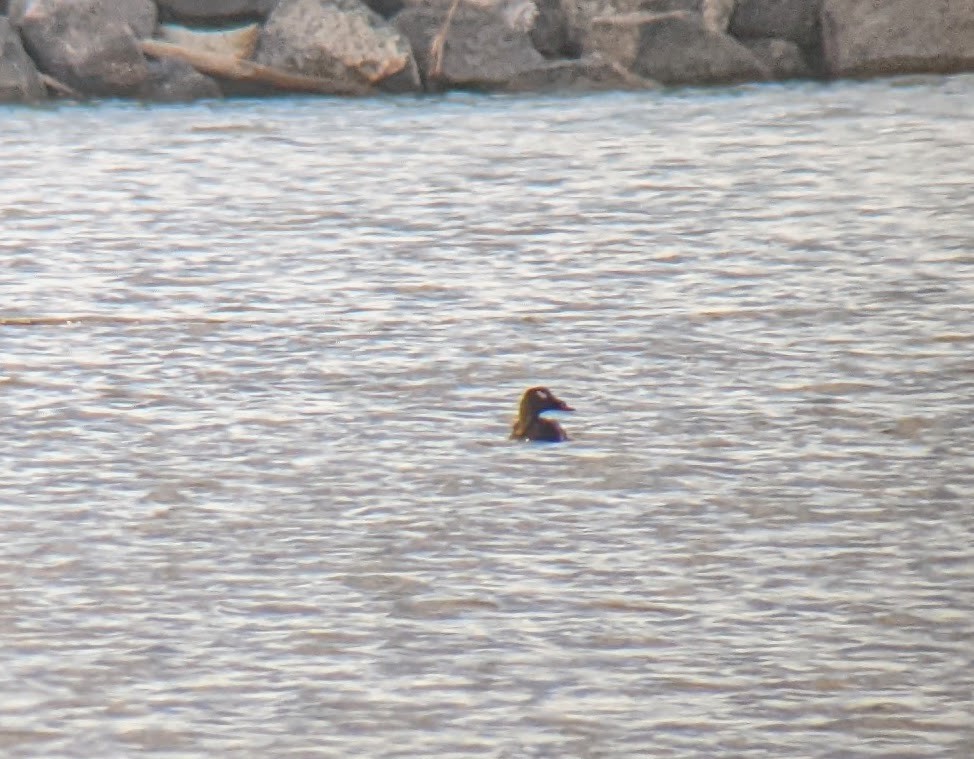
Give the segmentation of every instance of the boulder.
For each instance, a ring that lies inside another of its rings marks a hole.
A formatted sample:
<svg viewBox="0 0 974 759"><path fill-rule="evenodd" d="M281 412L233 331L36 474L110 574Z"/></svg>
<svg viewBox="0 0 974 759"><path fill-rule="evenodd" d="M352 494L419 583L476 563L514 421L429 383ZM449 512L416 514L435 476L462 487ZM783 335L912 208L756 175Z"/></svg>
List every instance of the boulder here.
<svg viewBox="0 0 974 759"><path fill-rule="evenodd" d="M576 32L583 37L587 34L593 19L609 16L624 15L641 12L655 12L659 13L680 10L698 11L702 0L564 0L564 9L569 23Z"/></svg>
<svg viewBox="0 0 974 759"><path fill-rule="evenodd" d="M807 64L798 45L790 40L767 38L765 39L746 39L741 42L758 58L770 72L772 77L777 80L783 80L803 78L809 78L813 76L813 72Z"/></svg>
<svg viewBox="0 0 974 759"><path fill-rule="evenodd" d="M585 41L586 53L598 52L617 61L640 76L669 85L716 84L771 79L771 73L749 49L728 35L708 28L700 14L681 11L660 14L640 13L594 19L591 30Z"/></svg>
<svg viewBox="0 0 974 759"><path fill-rule="evenodd" d="M496 88L501 91L512 92L586 92L597 91L642 90L658 88L658 84L635 75L616 63L597 55L593 55L579 59L548 60L538 67L520 72L511 79Z"/></svg>
<svg viewBox="0 0 974 759"><path fill-rule="evenodd" d="M529 33L532 42L536 49L548 58L578 58L581 52L576 35L569 24L565 6L565 0L536 0L536 6L538 13Z"/></svg>
<svg viewBox="0 0 974 759"><path fill-rule="evenodd" d="M639 12L667 13L678 11L685 11L701 15L707 28L721 32L726 32L730 18L734 8L735 0L639 0L637 6Z"/></svg>
<svg viewBox="0 0 974 759"><path fill-rule="evenodd" d="M819 15L823 0L737 0L730 19L729 30L732 35L740 39L751 38L778 38L792 41L802 48L817 48L819 44Z"/></svg>
<svg viewBox="0 0 974 759"><path fill-rule="evenodd" d="M394 24L410 41L427 88L432 90L451 89L495 90L504 88L520 75L543 67L545 59L534 47L526 31L511 28L499 14L482 7L459 5L446 26L448 9L436 6L414 6L405 9L393 19ZM444 27L447 33L439 36Z"/></svg>
<svg viewBox="0 0 974 759"><path fill-rule="evenodd" d="M589 36L593 19L607 16L632 14L641 10L641 0L561 0L569 35L581 54L585 39Z"/></svg>
<svg viewBox="0 0 974 759"><path fill-rule="evenodd" d="M373 83L388 91L415 91L420 89L419 75L409 42L396 28L358 0L282 0L269 17L262 31L255 60L259 63L308 75L340 81Z"/></svg>
<svg viewBox="0 0 974 759"><path fill-rule="evenodd" d="M56 79L85 94L97 96L126 96L134 94L148 75L148 68L139 46L138 37L151 35L156 23L156 9L151 0L34 0L28 4L18 20L26 48L40 69Z"/></svg>
<svg viewBox="0 0 974 759"><path fill-rule="evenodd" d="M700 12L704 19L705 25L710 29L719 32L727 32L731 18L735 9L736 0L704 0L701 7Z"/></svg>
<svg viewBox="0 0 974 759"><path fill-rule="evenodd" d="M702 18L706 27L717 32L726 32L735 0L562 0L567 21L572 37L580 47L584 46L584 41L590 33L594 19L637 13L655 13L659 14L681 11L699 14Z"/></svg>
<svg viewBox="0 0 974 759"><path fill-rule="evenodd" d="M495 13L500 16L511 29L525 32L531 29L538 15L538 5L535 0L459 0L464 7ZM430 6L441 8L445 13L453 4L453 0L404 0L403 7Z"/></svg>
<svg viewBox="0 0 974 759"><path fill-rule="evenodd" d="M160 40L186 48L203 52L249 59L255 53L259 32L259 25L253 24L233 29L211 30L191 29L176 25L160 24L157 36Z"/></svg>
<svg viewBox="0 0 974 759"><path fill-rule="evenodd" d="M702 8L704 4L704 0L638 0L636 6L636 10L640 12L667 13L675 11L686 11L702 14Z"/></svg>
<svg viewBox="0 0 974 759"><path fill-rule="evenodd" d="M527 33L532 29L539 15L539 9L534 0L492 0L485 7L498 13L510 29Z"/></svg>
<svg viewBox="0 0 974 759"><path fill-rule="evenodd" d="M402 10L408 4L403 0L363 0L368 7L386 19L390 19Z"/></svg>
<svg viewBox="0 0 974 759"><path fill-rule="evenodd" d="M240 21L264 20L277 4L278 0L156 0L163 19L179 21L185 23L223 24Z"/></svg>
<svg viewBox="0 0 974 759"><path fill-rule="evenodd" d="M105 21L112 20L126 23L138 38L151 37L157 27L158 15L155 3L151 0L11 0L10 7L11 21L18 26L22 26L25 18L53 18L63 26L77 25L79 17L87 16L93 20Z"/></svg>
<svg viewBox="0 0 974 759"><path fill-rule="evenodd" d="M14 26L19 26L20 20L25 12L28 0L10 0L7 3L3 12Z"/></svg>
<svg viewBox="0 0 974 759"><path fill-rule="evenodd" d="M38 70L23 48L19 34L6 17L0 17L0 103L9 102L31 102L44 99L47 94Z"/></svg>
<svg viewBox="0 0 974 759"><path fill-rule="evenodd" d="M866 76L918 72L947 73L974 69L974 0L886 0L882 3L853 0L824 0L821 13L821 24L825 65L832 76Z"/></svg>
<svg viewBox="0 0 974 759"><path fill-rule="evenodd" d="M222 94L220 88L215 80L198 72L189 64L179 61L168 59L148 62L148 75L141 85L137 94L140 99L161 102L184 102L202 99L220 98Z"/></svg>

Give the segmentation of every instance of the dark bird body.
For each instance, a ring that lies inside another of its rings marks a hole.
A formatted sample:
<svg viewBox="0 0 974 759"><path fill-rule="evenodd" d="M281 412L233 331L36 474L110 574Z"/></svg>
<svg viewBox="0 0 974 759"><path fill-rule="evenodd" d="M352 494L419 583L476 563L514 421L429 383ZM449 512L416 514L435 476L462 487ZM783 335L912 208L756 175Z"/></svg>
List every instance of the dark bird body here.
<svg viewBox="0 0 974 759"><path fill-rule="evenodd" d="M534 387L525 391L521 399L518 416L514 423L510 439L547 442L561 442L569 439L561 425L552 420L541 418L541 414L547 411L574 411L570 406L552 394L546 387Z"/></svg>

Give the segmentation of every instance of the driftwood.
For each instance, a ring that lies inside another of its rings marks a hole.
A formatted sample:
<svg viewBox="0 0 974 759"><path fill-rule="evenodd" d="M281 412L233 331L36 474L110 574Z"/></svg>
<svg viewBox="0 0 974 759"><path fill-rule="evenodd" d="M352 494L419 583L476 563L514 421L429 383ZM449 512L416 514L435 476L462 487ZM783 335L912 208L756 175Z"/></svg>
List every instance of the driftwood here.
<svg viewBox="0 0 974 759"><path fill-rule="evenodd" d="M217 77L266 85L286 91L318 93L336 95L367 95L373 90L367 81L355 82L343 82L295 73L231 56L198 51L156 40L143 39L139 42L144 53L155 58L170 58L188 63L201 73Z"/></svg>
<svg viewBox="0 0 974 759"><path fill-rule="evenodd" d="M453 1L438 32L431 41L429 52L430 61L429 68L429 76L436 79L442 75L443 60L445 53L445 44L452 22L454 16L460 4L461 0L453 0Z"/></svg>
<svg viewBox="0 0 974 759"><path fill-rule="evenodd" d="M77 100L81 100L85 99L81 93L47 74L41 73L40 76L42 83L51 90L65 97Z"/></svg>

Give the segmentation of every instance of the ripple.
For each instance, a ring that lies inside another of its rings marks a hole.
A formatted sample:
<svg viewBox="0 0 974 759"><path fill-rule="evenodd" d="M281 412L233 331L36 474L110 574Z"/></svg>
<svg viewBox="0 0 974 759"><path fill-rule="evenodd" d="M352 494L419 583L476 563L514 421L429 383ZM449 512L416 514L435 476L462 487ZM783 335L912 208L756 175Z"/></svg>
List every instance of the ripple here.
<svg viewBox="0 0 974 759"><path fill-rule="evenodd" d="M354 102L296 98L149 109L121 103L16 111L0 133L6 278L0 279L0 416L3 420L0 642L4 751L21 757L126 755L303 756L954 756L968 743L974 596L971 362L963 350L974 338L974 267L967 188L974 164L963 139L974 78L931 78L563 98L448 97ZM574 440L565 446L518 445L505 439L521 391L545 383L579 410L564 422Z"/></svg>

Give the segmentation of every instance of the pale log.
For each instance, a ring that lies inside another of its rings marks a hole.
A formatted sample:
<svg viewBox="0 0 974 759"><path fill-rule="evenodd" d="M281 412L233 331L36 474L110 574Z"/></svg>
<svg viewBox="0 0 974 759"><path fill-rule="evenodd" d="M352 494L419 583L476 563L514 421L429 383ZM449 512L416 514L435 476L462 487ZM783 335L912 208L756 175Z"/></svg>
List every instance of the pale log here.
<svg viewBox="0 0 974 759"><path fill-rule="evenodd" d="M366 82L340 81L298 74L230 56L203 52L156 40L145 39L140 41L143 53L156 58L170 58L186 62L202 74L229 79L263 84L287 91L317 93L335 95L364 95L372 93L372 89Z"/></svg>

